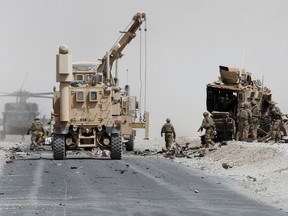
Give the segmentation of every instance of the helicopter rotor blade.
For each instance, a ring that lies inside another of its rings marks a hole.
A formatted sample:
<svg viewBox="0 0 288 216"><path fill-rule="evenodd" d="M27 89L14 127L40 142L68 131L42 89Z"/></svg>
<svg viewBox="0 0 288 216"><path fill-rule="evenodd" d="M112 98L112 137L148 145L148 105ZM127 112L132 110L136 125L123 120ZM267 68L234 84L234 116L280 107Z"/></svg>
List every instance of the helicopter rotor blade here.
<svg viewBox="0 0 288 216"><path fill-rule="evenodd" d="M16 96L16 94L12 93L3 93L5 92L2 93L1 91L0 96L1 97L5 96L3 97L7 96L8 97L11 96Z"/></svg>
<svg viewBox="0 0 288 216"><path fill-rule="evenodd" d="M53 95L53 92L44 92L42 93L31 93L29 94L33 96L36 95Z"/></svg>
<svg viewBox="0 0 288 216"><path fill-rule="evenodd" d="M45 98L52 99L54 97L50 96L45 96L37 95L33 95L35 96L31 96L29 97L38 98Z"/></svg>
<svg viewBox="0 0 288 216"><path fill-rule="evenodd" d="M31 93L23 90L19 90L21 91L17 91L12 93L2 92L0 92L0 97L17 97L17 101L19 99L21 101L27 101L25 100L31 97L38 98L46 98L50 99L54 97L48 95L53 95L53 92L45 92L35 93Z"/></svg>

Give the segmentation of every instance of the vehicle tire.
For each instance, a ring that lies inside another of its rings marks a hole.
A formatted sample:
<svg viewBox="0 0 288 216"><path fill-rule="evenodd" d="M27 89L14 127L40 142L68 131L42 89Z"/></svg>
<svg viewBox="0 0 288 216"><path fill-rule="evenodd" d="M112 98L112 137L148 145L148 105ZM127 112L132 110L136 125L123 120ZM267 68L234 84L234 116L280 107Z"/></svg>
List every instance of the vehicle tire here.
<svg viewBox="0 0 288 216"><path fill-rule="evenodd" d="M132 133L129 138L128 142L126 142L126 151L134 151L134 137Z"/></svg>
<svg viewBox="0 0 288 216"><path fill-rule="evenodd" d="M119 133L115 134L112 134L111 137L111 151L110 158L114 160L121 160L122 154L122 141L121 134Z"/></svg>
<svg viewBox="0 0 288 216"><path fill-rule="evenodd" d="M226 136L224 133L225 132L220 131L222 132L217 131L217 134L214 140L215 142L219 142L233 140L233 132L229 131L226 132Z"/></svg>
<svg viewBox="0 0 288 216"><path fill-rule="evenodd" d="M54 138L52 144L53 155L53 159L56 160L64 160L66 156L65 141L65 136L63 135L56 135L55 133Z"/></svg>

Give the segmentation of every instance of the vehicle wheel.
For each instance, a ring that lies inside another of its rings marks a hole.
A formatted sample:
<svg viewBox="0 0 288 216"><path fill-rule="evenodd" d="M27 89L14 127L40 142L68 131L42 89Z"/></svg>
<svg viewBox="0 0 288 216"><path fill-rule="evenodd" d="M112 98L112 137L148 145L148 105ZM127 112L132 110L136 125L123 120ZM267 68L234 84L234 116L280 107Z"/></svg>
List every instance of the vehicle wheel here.
<svg viewBox="0 0 288 216"><path fill-rule="evenodd" d="M53 155L53 159L56 160L64 160L66 156L65 141L65 136L63 135L56 135L55 133L54 138L52 144Z"/></svg>
<svg viewBox="0 0 288 216"><path fill-rule="evenodd" d="M214 139L215 142L219 142L231 140L233 139L233 132L229 131L226 132L226 134L223 132L222 131L220 132L217 131L217 134L215 138Z"/></svg>
<svg viewBox="0 0 288 216"><path fill-rule="evenodd" d="M111 151L110 158L116 160L120 160L122 156L122 143L121 134L119 133L115 134L112 134L111 139Z"/></svg>
<svg viewBox="0 0 288 216"><path fill-rule="evenodd" d="M134 149L134 137L132 133L129 138L128 142L126 142L126 150L129 151L133 151Z"/></svg>
<svg viewBox="0 0 288 216"><path fill-rule="evenodd" d="M228 130L226 137L227 138L223 137L225 139L223 141L233 140L233 132L229 131Z"/></svg>

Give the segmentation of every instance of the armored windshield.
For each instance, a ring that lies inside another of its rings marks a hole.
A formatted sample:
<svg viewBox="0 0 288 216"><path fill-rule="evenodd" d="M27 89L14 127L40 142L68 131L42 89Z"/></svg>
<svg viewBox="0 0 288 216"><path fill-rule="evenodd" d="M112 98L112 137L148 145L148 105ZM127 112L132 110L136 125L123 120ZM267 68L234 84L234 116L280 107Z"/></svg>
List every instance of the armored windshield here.
<svg viewBox="0 0 288 216"><path fill-rule="evenodd" d="M73 71L96 71L97 67L97 65L85 64L73 64Z"/></svg>

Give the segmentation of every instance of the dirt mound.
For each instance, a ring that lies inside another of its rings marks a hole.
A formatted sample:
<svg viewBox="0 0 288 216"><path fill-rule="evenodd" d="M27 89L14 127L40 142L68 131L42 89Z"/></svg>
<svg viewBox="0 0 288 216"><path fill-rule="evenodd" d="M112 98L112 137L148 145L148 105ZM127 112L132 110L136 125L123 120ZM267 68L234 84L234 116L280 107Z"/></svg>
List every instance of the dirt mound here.
<svg viewBox="0 0 288 216"><path fill-rule="evenodd" d="M217 161L223 161L231 163L231 165L236 166L242 166L247 164L251 164L261 162L268 160L269 160L274 157L278 154L280 153L279 150L270 147L266 145L265 144L261 146L250 143L237 143L230 143L230 144L224 147L218 149L218 151L211 152L206 155L210 160Z"/></svg>
<svg viewBox="0 0 288 216"><path fill-rule="evenodd" d="M288 144L283 143L279 144L259 143L236 142L236 141L227 142L227 145L217 146L212 150L201 148L200 140L193 140L188 137L178 137L176 142L182 149L186 155L179 157L166 157L184 166L200 169L204 172L211 175L217 175L235 180L244 188L248 191L245 195L274 206L288 213L288 189L287 185L288 173ZM165 147L164 140L150 140L137 143L135 148L140 151L149 149L155 151L160 151ZM199 151L204 151L203 155L199 157ZM165 157L165 152L161 153Z"/></svg>

